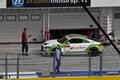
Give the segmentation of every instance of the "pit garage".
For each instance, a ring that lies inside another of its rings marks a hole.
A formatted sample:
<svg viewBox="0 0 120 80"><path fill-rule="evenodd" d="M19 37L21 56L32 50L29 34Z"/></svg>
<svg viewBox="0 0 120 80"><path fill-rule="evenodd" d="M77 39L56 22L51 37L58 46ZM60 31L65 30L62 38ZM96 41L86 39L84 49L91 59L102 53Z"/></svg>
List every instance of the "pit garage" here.
<svg viewBox="0 0 120 80"><path fill-rule="evenodd" d="M20 43L21 41L21 34L23 30L24 27L27 27L28 29L28 35L33 35L29 38L29 42L42 42L44 39L44 30L46 26L47 23L46 22L47 19L46 18L45 19L46 15L49 15L49 22L50 28L49 26L50 31L51 39L60 38L64 36L65 35L73 33L81 34L86 35L93 38L97 38L99 33L99 29L97 27L91 19L86 12L81 11L82 9L82 8L78 10L78 12L73 13L73 10L77 10L74 8L66 8L62 10L62 14L61 12L61 8L58 8L54 9L50 9L50 11L49 13L45 15L42 13L47 13L39 9L1 9L0 12L0 31L0 43ZM93 12L94 17L98 20L99 12ZM69 10L69 11L72 11L68 13L65 12ZM56 12L56 10L60 10ZM55 34L56 33L58 34Z"/></svg>
<svg viewBox="0 0 120 80"><path fill-rule="evenodd" d="M73 5L74 2L70 2L70 4L66 3L65 7L61 6L57 6L56 4L63 4L61 3L40 3L36 3L32 2L32 4L28 2L28 4L25 0L25 2L13 1L11 0L6 2L6 9L0 9L0 23L1 27L0 32L0 43L20 43L21 41L21 32L22 32L24 27L27 27L28 29L28 35L33 35L29 38L29 42L41 42L45 40L46 40L46 29L48 29L50 30L50 34L52 39L64 37L62 36L72 33L74 33L86 35L93 38L98 38L99 33L99 29L98 28L89 16L81 6L78 1L77 3L76 1L76 5ZM89 0L86 2L84 2L89 9L97 20L99 21L100 11L100 9L98 8L91 8L90 6L90 2ZM21 3L25 4L21 6L20 3ZM37 5L32 5L35 4ZM42 4L44 5L39 5ZM76 6L78 7L73 7ZM35 7L37 8L32 8ZM57 33L59 34L54 34ZM52 5L49 5L50 4ZM68 7L69 6L71 7ZM48 8L45 8L46 7Z"/></svg>
<svg viewBox="0 0 120 80"><path fill-rule="evenodd" d="M99 30L98 28L94 23L87 13L83 11L82 11L79 13L76 12L76 13L71 12L73 13L63 13L65 12L61 13L51 13L50 16L50 30L51 38L59 38L67 34L75 33L77 34L81 34L94 38L98 38ZM95 18L99 21L98 18L99 20L99 12L94 12L91 14L93 14ZM56 33L58 34L55 34Z"/></svg>
<svg viewBox="0 0 120 80"><path fill-rule="evenodd" d="M24 27L28 28L28 36L30 33L31 37L29 38L29 42L43 41L42 40L42 32L41 34L42 26L42 14L41 10L39 10L33 9L35 10L29 9L31 10L27 9L29 10L23 9L0 9L0 43L20 43L21 41L21 34L23 30Z"/></svg>
<svg viewBox="0 0 120 80"><path fill-rule="evenodd" d="M59 38L67 34L74 33L86 35L93 38L98 38L99 32L100 32L98 28L93 21L86 12L81 6L80 4L76 3L76 5L73 5L73 2L70 2L70 4L66 3L63 3L66 5L62 6L61 7L62 3L35 3L33 2L32 4L25 1L23 6L19 6L12 3L12 0L8 0L4 5L6 6L6 9L3 9L1 5L0 14L0 43L7 43L11 42L14 43L21 42L21 33L24 27L27 27L28 29L28 34L30 34L32 35L30 39L29 37L29 42L34 42L38 41L42 42L45 38L45 33L46 27L50 30L50 34L52 39ZM96 4L93 5L93 0L90 3L90 0L83 0L89 2L85 2L86 5L92 14L101 25L107 33L111 32L112 29L116 29L117 33L118 31L119 30L115 28L117 27L118 29L119 25L118 23L119 21L118 19L114 19L113 16L114 16L114 12L118 14L119 14L118 10L115 9L117 8L107 8L103 7L95 6ZM113 17L113 22L112 23L112 19ZM117 36L120 36L117 34L116 32ZM57 5L60 4L59 6ZM69 1L71 0L67 0ZM99 3L98 1L97 3Z"/></svg>

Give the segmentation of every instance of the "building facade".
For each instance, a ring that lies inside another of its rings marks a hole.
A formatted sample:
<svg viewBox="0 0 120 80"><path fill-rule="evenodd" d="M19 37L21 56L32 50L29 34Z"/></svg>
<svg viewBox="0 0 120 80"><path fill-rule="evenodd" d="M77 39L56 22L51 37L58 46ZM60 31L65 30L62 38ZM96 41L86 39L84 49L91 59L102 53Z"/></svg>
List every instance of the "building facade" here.
<svg viewBox="0 0 120 80"><path fill-rule="evenodd" d="M98 38L99 34L102 34L99 29L90 17L86 12L82 6L79 0L0 0L0 43L20 43L21 41L21 33L24 27L27 27L28 29L28 34L30 34L32 35L30 39L29 38L29 42L43 42L46 38L46 31L49 31L51 36L51 38L56 39L54 38L59 38L67 34L74 33L83 34L94 38ZM114 28L116 36L120 39L120 34L119 36L120 30L119 26L120 26L119 22L120 18L120 9L118 5L118 4L119 0L118 1L118 2L111 2L113 0L104 0L106 1L100 0L81 0L87 7L94 17L102 27L105 31L106 33L110 33ZM105 2L104 3L104 4L101 3Z"/></svg>

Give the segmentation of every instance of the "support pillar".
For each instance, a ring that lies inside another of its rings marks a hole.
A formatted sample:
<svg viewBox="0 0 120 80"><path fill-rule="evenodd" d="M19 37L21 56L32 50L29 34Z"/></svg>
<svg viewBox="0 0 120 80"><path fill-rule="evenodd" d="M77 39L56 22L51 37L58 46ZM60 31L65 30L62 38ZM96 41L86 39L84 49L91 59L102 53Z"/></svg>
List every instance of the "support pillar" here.
<svg viewBox="0 0 120 80"><path fill-rule="evenodd" d="M44 11L43 9L43 40L45 40L46 31L49 32L49 21L50 23L49 19L50 21L49 16L49 9L45 9Z"/></svg>
<svg viewBox="0 0 120 80"><path fill-rule="evenodd" d="M100 11L100 24L104 30L107 34L111 33L112 29L112 8L108 7L106 8L101 8ZM102 34L102 32L99 33ZM110 35L109 37L111 38Z"/></svg>

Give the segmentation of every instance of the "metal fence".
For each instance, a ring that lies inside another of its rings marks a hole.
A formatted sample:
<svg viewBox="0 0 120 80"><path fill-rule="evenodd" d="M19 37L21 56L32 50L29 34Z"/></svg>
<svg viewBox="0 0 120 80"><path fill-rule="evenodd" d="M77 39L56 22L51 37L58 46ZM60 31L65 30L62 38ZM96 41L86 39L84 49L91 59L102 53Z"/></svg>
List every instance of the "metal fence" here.
<svg viewBox="0 0 120 80"><path fill-rule="evenodd" d="M18 78L21 76L29 76L27 77L32 76L33 76L37 74L38 75L40 76L38 77L45 77L49 76L50 77L65 76L70 76L74 75L75 76L75 74L73 72L74 71L67 71L61 72L61 74L56 73L55 70L55 66L56 64L55 59L55 55L50 58L53 58L49 60L52 60L52 66L49 67L52 67L51 73L49 74L50 71L48 69L44 69L44 68L40 71L42 72L36 72L38 73L32 72L22 72L22 74L20 70L21 66L21 61L20 63L21 59L20 61L21 57L20 59L21 55L21 53L17 53L19 54L15 56L17 57L14 57L14 61L15 60L13 65L13 63L11 64L13 68L14 65L14 72L9 72L9 70L10 66L9 68L11 61L10 63L10 58L8 57L10 53L5 53L4 57L5 55L4 59L5 63L4 62L5 65L4 66L5 72L4 70L5 73L1 75L6 79L11 78L14 76L15 79L15 75L17 79ZM91 56L89 56L88 63L89 63L88 70L89 70L88 72L89 74L85 76L91 76L92 75L91 72L91 64L92 66L91 61ZM99 76L102 76L102 53L100 56L100 68L99 72L100 72ZM40 66L42 65L37 65ZM76 76L77 75L79 74L76 74ZM16 60L16 64L15 62Z"/></svg>
<svg viewBox="0 0 120 80"><path fill-rule="evenodd" d="M12 78L16 78L33 77L57 77L80 76L95 76L112 75L120 75L120 71L118 70L105 70L104 66L105 64L105 63L103 64L104 59L103 58L104 51L99 55L101 56L93 57L89 56L91 55L83 56L79 55L67 56L62 56L62 68L61 66L62 71L59 73L58 74L55 70L56 63L55 59L55 55L51 56L47 55L42 55L39 53L28 53L31 55L27 56L22 56L21 53L2 53L1 60L0 62L2 62L1 65L3 70L1 74L0 75L1 78L6 78L4 79Z"/></svg>

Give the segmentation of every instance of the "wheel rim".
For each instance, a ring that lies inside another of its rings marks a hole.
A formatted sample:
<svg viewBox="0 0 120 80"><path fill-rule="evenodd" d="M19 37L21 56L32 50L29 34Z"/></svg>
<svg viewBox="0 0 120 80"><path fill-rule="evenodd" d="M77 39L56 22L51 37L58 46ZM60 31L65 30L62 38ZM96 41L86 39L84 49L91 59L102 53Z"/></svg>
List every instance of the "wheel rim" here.
<svg viewBox="0 0 120 80"><path fill-rule="evenodd" d="M89 55L94 56L98 56L99 54L98 55L99 52L97 48L92 48L90 51Z"/></svg>

